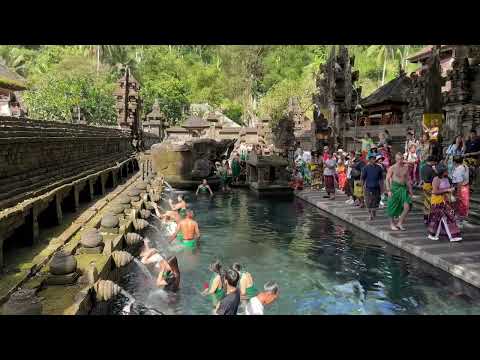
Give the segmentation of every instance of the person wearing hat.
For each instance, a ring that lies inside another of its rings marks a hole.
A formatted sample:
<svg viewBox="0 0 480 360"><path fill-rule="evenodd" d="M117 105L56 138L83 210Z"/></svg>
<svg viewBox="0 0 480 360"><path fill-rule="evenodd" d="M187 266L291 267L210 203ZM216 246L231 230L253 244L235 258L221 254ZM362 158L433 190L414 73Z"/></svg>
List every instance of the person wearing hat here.
<svg viewBox="0 0 480 360"><path fill-rule="evenodd" d="M364 190L365 204L369 213L369 220L373 220L375 218L377 209L378 209L382 192L383 194L383 168L376 163L377 158L374 154L370 154L368 160L368 164L364 167L362 172L361 179L364 185Z"/></svg>
<svg viewBox="0 0 480 360"><path fill-rule="evenodd" d="M377 145L373 144L371 144L370 149L368 152L367 156L367 160L369 160L372 155L375 158L378 154L378 150Z"/></svg>
<svg viewBox="0 0 480 360"><path fill-rule="evenodd" d="M455 212L450 202L449 196L455 191L455 188L451 186L448 176L448 168L443 164L439 164L436 168L436 175L433 179L432 184L431 209L428 224L428 239L437 241L442 230L446 233L451 242L457 242L462 240L460 230L456 223Z"/></svg>
<svg viewBox="0 0 480 360"><path fill-rule="evenodd" d="M423 203L424 224L427 225L431 209L432 183L433 179L436 173L435 172L434 167L436 163L435 159L431 154L426 160L421 172L422 177Z"/></svg>

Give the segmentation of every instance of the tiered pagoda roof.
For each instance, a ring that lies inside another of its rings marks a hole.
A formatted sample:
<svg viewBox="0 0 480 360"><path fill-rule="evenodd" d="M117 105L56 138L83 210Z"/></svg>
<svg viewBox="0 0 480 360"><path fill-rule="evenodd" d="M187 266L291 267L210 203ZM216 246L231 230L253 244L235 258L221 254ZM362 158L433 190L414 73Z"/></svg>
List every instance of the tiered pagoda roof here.
<svg viewBox="0 0 480 360"><path fill-rule="evenodd" d="M402 72L399 76L382 86L365 98L361 100L362 106L367 107L377 106L382 104L391 103L407 103L407 98L406 100L407 93L411 85L411 79Z"/></svg>

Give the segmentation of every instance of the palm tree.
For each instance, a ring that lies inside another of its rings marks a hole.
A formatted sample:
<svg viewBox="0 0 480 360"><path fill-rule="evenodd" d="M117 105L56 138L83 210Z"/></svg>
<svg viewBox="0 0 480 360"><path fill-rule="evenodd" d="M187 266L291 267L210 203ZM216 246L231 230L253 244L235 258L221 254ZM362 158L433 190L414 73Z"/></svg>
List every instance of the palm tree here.
<svg viewBox="0 0 480 360"><path fill-rule="evenodd" d="M386 73L386 68L389 58L393 59L396 50L398 46L392 45L370 45L367 50L367 56L377 55L377 63L383 62L383 67L381 85L384 85L385 81Z"/></svg>

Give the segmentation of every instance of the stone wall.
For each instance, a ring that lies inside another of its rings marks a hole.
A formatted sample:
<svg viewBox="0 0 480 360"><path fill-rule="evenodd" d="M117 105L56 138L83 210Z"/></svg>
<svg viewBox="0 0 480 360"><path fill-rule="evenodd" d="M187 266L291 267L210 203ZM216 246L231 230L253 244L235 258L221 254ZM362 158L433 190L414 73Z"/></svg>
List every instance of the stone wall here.
<svg viewBox="0 0 480 360"><path fill-rule="evenodd" d="M27 198L40 195L67 182L71 182L83 176L100 171L128 158L133 152L129 132L117 129L25 119L10 117L0 117L0 183L0 210L10 207Z"/></svg>

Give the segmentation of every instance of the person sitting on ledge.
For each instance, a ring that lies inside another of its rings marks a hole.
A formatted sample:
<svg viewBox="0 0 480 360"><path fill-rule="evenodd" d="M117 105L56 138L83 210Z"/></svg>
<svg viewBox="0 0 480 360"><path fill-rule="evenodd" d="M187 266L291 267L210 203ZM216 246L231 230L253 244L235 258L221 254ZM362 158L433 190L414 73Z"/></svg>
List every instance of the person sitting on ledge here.
<svg viewBox="0 0 480 360"><path fill-rule="evenodd" d="M190 210L186 212L186 218L182 220L178 223L177 228L174 234L172 235L171 240L172 241L176 239L178 240L180 245L190 248L194 248L199 240L200 234L198 224L193 218L193 212Z"/></svg>
<svg viewBox="0 0 480 360"><path fill-rule="evenodd" d="M209 192L211 196L213 196L213 192L210 187L206 179L203 179L202 183L197 187L196 195L198 195L199 192L203 194Z"/></svg>
<svg viewBox="0 0 480 360"><path fill-rule="evenodd" d="M264 291L259 293L258 295L250 299L249 303L246 307L246 315L264 315L264 306L271 304L278 299L279 293L279 287L277 283L270 281L264 285Z"/></svg>

